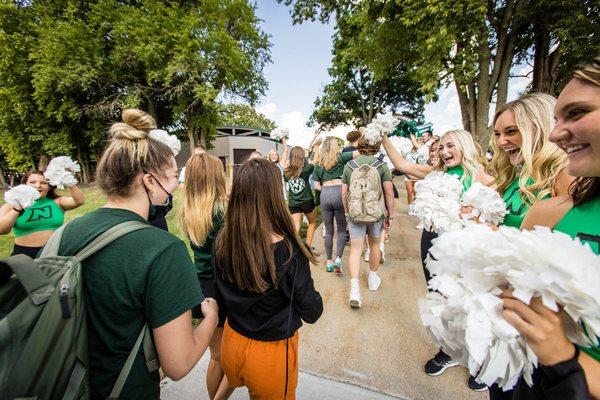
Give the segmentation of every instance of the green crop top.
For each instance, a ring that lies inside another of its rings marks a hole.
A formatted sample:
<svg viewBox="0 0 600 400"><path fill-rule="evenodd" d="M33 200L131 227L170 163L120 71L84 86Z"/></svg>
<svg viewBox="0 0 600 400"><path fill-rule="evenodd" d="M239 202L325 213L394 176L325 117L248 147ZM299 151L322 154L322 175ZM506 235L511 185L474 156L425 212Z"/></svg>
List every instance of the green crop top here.
<svg viewBox="0 0 600 400"><path fill-rule="evenodd" d="M24 236L39 231L54 231L63 225L64 221L64 212L60 206L52 199L45 197L36 200L32 206L25 208L23 213L17 219L12 231L16 237Z"/></svg>
<svg viewBox="0 0 600 400"><path fill-rule="evenodd" d="M451 167L447 169L446 173L453 175L458 177L463 187L463 193L469 189L472 184L472 177L470 176L465 179L463 179L464 173L464 169L462 165L458 165L458 166Z"/></svg>
<svg viewBox="0 0 600 400"><path fill-rule="evenodd" d="M519 177L517 177L506 190L502 196L507 206L507 213L503 222L502 225L520 228L521 225L525 217L527 212L531 205L524 201L520 191L519 182ZM531 186L535 181L530 177L526 183L526 186ZM544 199L550 198L552 196L548 195L543 198Z"/></svg>
<svg viewBox="0 0 600 400"><path fill-rule="evenodd" d="M560 221L555 225L553 229L567 234L573 238L577 237L584 243L588 244L594 253L600 255L600 196L586 203L574 207L566 213ZM587 348L582 346L579 348L600 363L600 346Z"/></svg>

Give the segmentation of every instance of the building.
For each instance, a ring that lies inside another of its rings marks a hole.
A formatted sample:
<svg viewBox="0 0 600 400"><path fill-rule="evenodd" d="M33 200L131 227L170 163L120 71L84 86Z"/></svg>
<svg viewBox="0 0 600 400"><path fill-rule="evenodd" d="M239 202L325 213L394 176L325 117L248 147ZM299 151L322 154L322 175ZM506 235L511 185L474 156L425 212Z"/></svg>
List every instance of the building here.
<svg viewBox="0 0 600 400"><path fill-rule="evenodd" d="M217 136L212 142L212 147L208 153L219 158L223 164L225 171L229 174L237 168L252 152L257 151L266 156L270 150L276 149L281 156L282 150L282 144L270 138L270 133L266 131L249 127L233 126L228 126L224 127L217 127ZM190 154L189 149L185 148L181 152L177 157L178 165L184 165Z"/></svg>

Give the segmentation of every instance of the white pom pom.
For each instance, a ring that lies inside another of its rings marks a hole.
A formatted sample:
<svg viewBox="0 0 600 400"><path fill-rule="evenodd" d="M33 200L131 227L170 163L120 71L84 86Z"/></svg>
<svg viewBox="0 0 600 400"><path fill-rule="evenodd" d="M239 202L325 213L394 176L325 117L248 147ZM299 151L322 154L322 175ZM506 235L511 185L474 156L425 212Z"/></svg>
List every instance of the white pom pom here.
<svg viewBox="0 0 600 400"><path fill-rule="evenodd" d="M288 139L290 134L289 129L282 127L277 127L277 128L272 131L271 130L270 137L275 140L277 140Z"/></svg>
<svg viewBox="0 0 600 400"><path fill-rule="evenodd" d="M420 222L417 228L420 229L424 228L430 231L441 233L462 228L463 223L460 217L460 197L462 190L462 185L456 176L450 175L440 171L435 171L428 174L423 180L416 182L415 187L416 196L414 201L410 208L409 213L418 217Z"/></svg>
<svg viewBox="0 0 600 400"><path fill-rule="evenodd" d="M179 139L175 135L171 135L164 130L158 129L154 129L149 132L149 137L160 142L161 142L169 147L173 153L174 156L178 156L177 155L181 149L181 143Z"/></svg>
<svg viewBox="0 0 600 400"><path fill-rule="evenodd" d="M411 152L413 148L413 144L410 139L402 137L394 136L389 138L390 141L395 149L404 157L405 157Z"/></svg>
<svg viewBox="0 0 600 400"><path fill-rule="evenodd" d="M428 285L442 294L430 294L419 302L422 321L435 342L460 364L469 368L471 374L488 385L495 383L506 389L513 387L521 375L530 384L533 370L537 363L537 357L516 330L502 318L502 301L496 296L502 292L499 288L508 285L513 288L513 295L527 304L538 295L547 307L558 311L558 303L563 307L567 324L567 335L571 341L583 345L597 345L597 338L600 334L600 287L596 284L600 279L600 256L594 254L590 248L564 234L540 227L532 231L522 231L509 227L500 227L497 232L482 224L468 224L463 230L445 233L435 240L426 264L433 276Z"/></svg>
<svg viewBox="0 0 600 400"><path fill-rule="evenodd" d="M4 197L5 202L14 206L19 206L23 208L26 208L34 204L35 200L39 198L40 194L37 189L31 186L25 184L21 184L5 192Z"/></svg>
<svg viewBox="0 0 600 400"><path fill-rule="evenodd" d="M495 190L484 185L479 182L475 182L470 187L462 196L462 202L463 206L472 206L474 211L472 216L479 216L479 222L483 222L490 223L497 226L503 221L506 214L506 204L496 190Z"/></svg>
<svg viewBox="0 0 600 400"><path fill-rule="evenodd" d="M381 128L379 125L372 123L368 125L367 125L363 133L363 136L366 141L371 145L375 145L381 141L381 132L382 134Z"/></svg>
<svg viewBox="0 0 600 400"><path fill-rule="evenodd" d="M388 134L394 131L396 127L401 121L391 113L383 113L385 114L378 113L372 122L379 126L380 130L385 134Z"/></svg>
<svg viewBox="0 0 600 400"><path fill-rule="evenodd" d="M44 175L51 185L55 186L62 189L76 185L78 182L75 176L75 173L80 171L81 169L78 163L74 161L68 156L60 156L52 159L44 173Z"/></svg>

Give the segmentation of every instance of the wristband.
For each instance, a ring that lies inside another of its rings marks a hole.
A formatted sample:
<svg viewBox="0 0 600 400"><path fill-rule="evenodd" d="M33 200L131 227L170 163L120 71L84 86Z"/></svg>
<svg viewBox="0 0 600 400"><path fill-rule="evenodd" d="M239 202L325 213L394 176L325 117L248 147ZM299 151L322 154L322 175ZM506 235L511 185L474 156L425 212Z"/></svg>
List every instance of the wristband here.
<svg viewBox="0 0 600 400"><path fill-rule="evenodd" d="M13 206L13 210L19 213L19 216L23 214L24 213L24 209L20 209L20 210L15 207L16 206Z"/></svg>

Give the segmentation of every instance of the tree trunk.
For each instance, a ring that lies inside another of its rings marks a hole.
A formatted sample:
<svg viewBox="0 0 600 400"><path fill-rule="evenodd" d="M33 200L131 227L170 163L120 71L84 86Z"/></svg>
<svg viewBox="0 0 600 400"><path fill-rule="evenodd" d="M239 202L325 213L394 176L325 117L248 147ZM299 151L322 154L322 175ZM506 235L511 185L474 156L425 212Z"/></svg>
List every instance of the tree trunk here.
<svg viewBox="0 0 600 400"><path fill-rule="evenodd" d="M49 160L48 161L48 156L45 154L41 154L39 158L39 160L37 168L38 170L43 171L47 168Z"/></svg>
<svg viewBox="0 0 600 400"><path fill-rule="evenodd" d="M89 162L88 158L84 156L84 155L80 147L81 146L77 146L77 158L79 163L81 167L81 183L85 184L89 184L91 181L91 174Z"/></svg>
<svg viewBox="0 0 600 400"><path fill-rule="evenodd" d="M150 114L155 120L158 123L157 119L156 110L151 96L148 95L146 98L147 98L148 114Z"/></svg>
<svg viewBox="0 0 600 400"><path fill-rule="evenodd" d="M0 170L0 183L2 186L2 188L7 188L8 186L8 185L4 177L4 172L1 168Z"/></svg>
<svg viewBox="0 0 600 400"><path fill-rule="evenodd" d="M196 141L195 139L193 122L192 111L188 111L188 116L187 120L188 124L187 131L188 141L190 148L190 153L193 154L193 150L196 146Z"/></svg>

